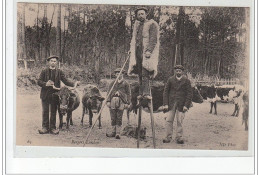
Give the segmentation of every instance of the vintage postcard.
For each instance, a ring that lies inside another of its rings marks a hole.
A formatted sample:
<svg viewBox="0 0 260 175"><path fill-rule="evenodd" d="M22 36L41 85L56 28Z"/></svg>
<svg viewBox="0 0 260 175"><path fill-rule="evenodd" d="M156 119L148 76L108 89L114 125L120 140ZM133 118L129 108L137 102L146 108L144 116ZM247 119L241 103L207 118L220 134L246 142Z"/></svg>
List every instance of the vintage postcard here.
<svg viewBox="0 0 260 175"><path fill-rule="evenodd" d="M83 147L100 148L124 148L186 150L221 150L248 151L251 144L249 134L253 135L253 112L250 112L253 98L250 78L250 51L251 29L250 22L252 18L250 7L218 6L204 6L142 5L88 4L16 2L15 6L17 10L16 33L16 91L15 146Z"/></svg>

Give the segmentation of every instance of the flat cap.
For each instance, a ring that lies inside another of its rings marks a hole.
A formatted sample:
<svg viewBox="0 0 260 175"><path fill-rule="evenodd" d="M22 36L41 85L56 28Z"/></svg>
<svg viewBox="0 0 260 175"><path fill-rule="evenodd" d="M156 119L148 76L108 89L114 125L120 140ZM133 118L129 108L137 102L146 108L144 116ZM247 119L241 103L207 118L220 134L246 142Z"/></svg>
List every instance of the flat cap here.
<svg viewBox="0 0 260 175"><path fill-rule="evenodd" d="M47 61L48 61L53 58L57 58L55 59L59 60L59 57L55 55L53 55L49 57L48 56Z"/></svg>
<svg viewBox="0 0 260 175"><path fill-rule="evenodd" d="M113 71L116 73L121 71L121 68L117 68ZM122 70L122 73L125 73L125 70Z"/></svg>
<svg viewBox="0 0 260 175"><path fill-rule="evenodd" d="M146 7L138 7L135 11L135 15L137 15L137 12L140 10L144 10L147 14L148 10Z"/></svg>
<svg viewBox="0 0 260 175"><path fill-rule="evenodd" d="M184 67L181 65L177 65L173 68L176 69L180 69L184 71Z"/></svg>

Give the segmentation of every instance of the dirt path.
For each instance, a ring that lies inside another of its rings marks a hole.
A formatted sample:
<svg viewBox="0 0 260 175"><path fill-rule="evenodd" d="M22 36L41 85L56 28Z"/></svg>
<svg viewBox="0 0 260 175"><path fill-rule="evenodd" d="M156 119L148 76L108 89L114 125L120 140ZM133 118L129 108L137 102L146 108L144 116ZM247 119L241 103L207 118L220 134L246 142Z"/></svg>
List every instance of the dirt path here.
<svg viewBox="0 0 260 175"><path fill-rule="evenodd" d="M160 113L155 113L154 116L155 117L156 139L157 148L166 149L196 149L219 150L247 150L248 136L248 132L244 131L244 126L242 126L242 121L241 116L237 117L229 116L232 114L234 106L231 104L226 104L218 103L218 116L209 114L209 103L205 102L201 104L195 104L186 115L184 121L184 134L185 144L181 145L176 144L174 141L168 144L163 144L162 141L165 135L165 130L164 126L166 114ZM82 147L89 129L88 124L88 116L85 115L83 127L80 123L82 112L81 104L77 110L73 112L73 119L74 125L67 130L65 128L61 130L59 135L52 135L48 134L44 135L40 135L37 130L41 128L41 114L42 112L39 94L33 93L32 94L18 93L17 96L17 100L16 137L17 145L38 146L59 146ZM125 148L136 148L136 139L122 136L120 140L117 140L113 138L107 138L105 135L107 126L110 126L110 119L108 107L105 107L102 113L102 129L94 128L88 142L87 147L102 147ZM152 139L152 135L150 123L151 122L149 113L143 112L142 123L147 129L147 138L145 141L141 141L140 148L153 148ZM137 116L131 114L130 121L132 125L137 125ZM123 126L126 126L126 111L123 117ZM59 122L57 117L57 127ZM176 129L176 120L174 123Z"/></svg>

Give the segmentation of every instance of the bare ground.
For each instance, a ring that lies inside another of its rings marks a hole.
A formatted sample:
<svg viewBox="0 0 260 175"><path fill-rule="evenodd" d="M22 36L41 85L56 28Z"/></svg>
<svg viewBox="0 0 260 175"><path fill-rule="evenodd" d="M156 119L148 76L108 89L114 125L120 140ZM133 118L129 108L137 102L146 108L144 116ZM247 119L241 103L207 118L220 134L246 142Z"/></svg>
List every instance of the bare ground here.
<svg viewBox="0 0 260 175"><path fill-rule="evenodd" d="M233 104L218 103L218 115L209 114L209 102L205 102L201 104L195 104L186 114L184 121L184 136L185 144L181 145L177 144L173 141L167 144L161 143L165 135L165 126L164 128L166 114L162 113L154 113L155 123L156 147L162 149L194 149L217 150L248 150L248 132L244 130L244 126L242 126L242 119L240 114L239 117L231 117L234 108ZM39 96L39 92L28 93L27 91L17 91L16 132L16 145L37 146L57 146L82 147L89 130L88 121L88 116L85 115L83 127L81 124L82 108L81 104L73 113L73 119L74 125L70 126L69 130L63 128L58 135L44 134L46 135L40 135L37 130L41 128L41 115L42 111L41 106L41 102ZM122 136L120 140L113 138L107 138L105 134L107 126L110 126L110 117L108 108L106 106L102 112L102 124L103 128L99 129L95 126L85 147L100 147L123 148L136 148L136 139L124 136ZM140 142L140 147L143 148L153 149L150 114L143 112L142 121L142 126L147 127L147 136L146 140ZM132 125L137 125L137 117L132 113L130 117L130 121ZM124 112L123 121L123 126L126 126L126 112ZM57 121L56 125L58 126L59 122L57 114ZM79 88L79 95L83 91ZM174 124L176 130L176 120Z"/></svg>

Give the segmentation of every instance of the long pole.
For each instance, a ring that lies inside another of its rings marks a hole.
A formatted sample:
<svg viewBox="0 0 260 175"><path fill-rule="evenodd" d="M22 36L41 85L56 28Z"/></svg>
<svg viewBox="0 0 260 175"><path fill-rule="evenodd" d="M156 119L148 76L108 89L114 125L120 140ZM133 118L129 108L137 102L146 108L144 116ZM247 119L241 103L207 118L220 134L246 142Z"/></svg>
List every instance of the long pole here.
<svg viewBox="0 0 260 175"><path fill-rule="evenodd" d="M102 111L105 105L107 100L111 93L113 89L121 74L127 62L130 57L130 52L128 52L128 57L125 62L118 75L114 83L106 97L104 101L104 103L102 103L102 106L98 114L97 115L96 120L95 118L94 122L87 135L86 140L84 143L83 148L87 142L92 130L94 127L101 114Z"/></svg>

